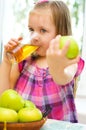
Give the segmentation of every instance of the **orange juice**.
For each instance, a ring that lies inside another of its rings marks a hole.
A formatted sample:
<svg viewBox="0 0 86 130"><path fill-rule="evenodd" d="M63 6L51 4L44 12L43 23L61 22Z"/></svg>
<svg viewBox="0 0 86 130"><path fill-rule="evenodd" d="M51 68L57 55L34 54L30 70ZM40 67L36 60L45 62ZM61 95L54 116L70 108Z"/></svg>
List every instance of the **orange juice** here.
<svg viewBox="0 0 86 130"><path fill-rule="evenodd" d="M13 63L17 62L18 64L20 62L32 54L38 47L37 46L33 46L28 44L21 45L23 44L19 44L19 45L12 49L7 52L7 55L11 62Z"/></svg>

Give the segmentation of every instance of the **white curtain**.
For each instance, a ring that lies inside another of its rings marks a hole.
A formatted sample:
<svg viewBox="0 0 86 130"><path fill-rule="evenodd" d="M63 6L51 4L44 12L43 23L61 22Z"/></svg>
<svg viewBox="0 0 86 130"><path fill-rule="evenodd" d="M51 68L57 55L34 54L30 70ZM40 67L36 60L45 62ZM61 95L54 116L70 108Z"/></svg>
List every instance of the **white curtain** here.
<svg viewBox="0 0 86 130"><path fill-rule="evenodd" d="M0 0L0 61L1 63L2 56L2 52L3 40L3 27L4 15L4 10L5 0Z"/></svg>
<svg viewBox="0 0 86 130"><path fill-rule="evenodd" d="M82 50L82 58L83 58L85 62L85 66L83 71L80 77L80 78L78 89L78 93L77 91L78 95L81 95L86 96L86 0L85 1L85 6L84 4L85 9L84 7L83 20L83 37Z"/></svg>
<svg viewBox="0 0 86 130"><path fill-rule="evenodd" d="M15 0L0 0L0 62L1 62L3 49L3 45L7 43L7 42L10 38L12 33L13 23L14 25L14 18L13 20L14 14L13 16L12 2Z"/></svg>

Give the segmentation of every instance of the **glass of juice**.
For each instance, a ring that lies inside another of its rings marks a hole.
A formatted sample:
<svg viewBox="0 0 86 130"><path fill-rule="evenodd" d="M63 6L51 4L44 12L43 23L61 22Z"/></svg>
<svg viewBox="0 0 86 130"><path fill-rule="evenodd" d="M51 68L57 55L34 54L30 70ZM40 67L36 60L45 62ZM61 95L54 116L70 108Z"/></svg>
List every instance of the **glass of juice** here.
<svg viewBox="0 0 86 130"><path fill-rule="evenodd" d="M21 41L21 43L11 49L8 50L6 54L7 54L9 60L13 63L19 63L20 62L29 56L35 51L37 51L35 50L39 47L37 46L30 45L30 40L27 39L29 38L25 38L25 39Z"/></svg>

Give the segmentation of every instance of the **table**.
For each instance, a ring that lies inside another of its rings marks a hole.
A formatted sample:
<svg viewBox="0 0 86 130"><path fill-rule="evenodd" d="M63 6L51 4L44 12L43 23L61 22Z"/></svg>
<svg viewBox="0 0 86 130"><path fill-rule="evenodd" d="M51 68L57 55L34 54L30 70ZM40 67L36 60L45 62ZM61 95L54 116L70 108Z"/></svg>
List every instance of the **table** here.
<svg viewBox="0 0 86 130"><path fill-rule="evenodd" d="M47 120L43 126L42 126L40 130L86 130L86 125L81 124L77 123L72 123L64 121L53 120L51 119L47 119Z"/></svg>

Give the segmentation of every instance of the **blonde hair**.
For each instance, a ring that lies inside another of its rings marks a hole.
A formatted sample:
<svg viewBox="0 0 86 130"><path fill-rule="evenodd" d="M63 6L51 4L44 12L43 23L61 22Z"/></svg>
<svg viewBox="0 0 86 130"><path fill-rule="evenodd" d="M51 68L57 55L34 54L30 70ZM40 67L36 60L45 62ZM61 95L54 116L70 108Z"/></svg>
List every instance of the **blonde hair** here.
<svg viewBox="0 0 86 130"><path fill-rule="evenodd" d="M47 11L46 9L49 8L51 9L53 20L56 27L56 34L59 35L57 34L66 35L72 35L71 22L70 13L68 8L66 4L62 1L56 0L57 1L52 0L54 1L47 1L39 2L35 4L34 9L41 9L41 8Z"/></svg>

